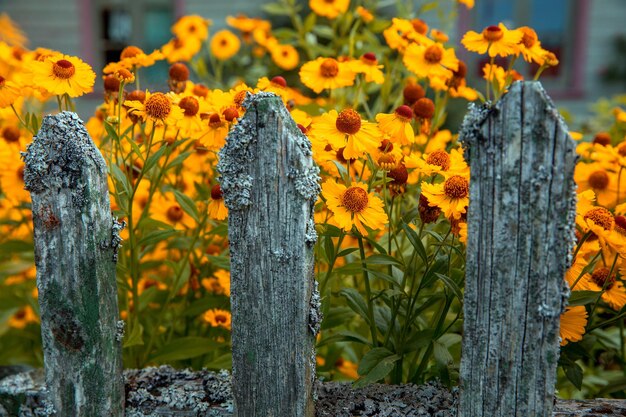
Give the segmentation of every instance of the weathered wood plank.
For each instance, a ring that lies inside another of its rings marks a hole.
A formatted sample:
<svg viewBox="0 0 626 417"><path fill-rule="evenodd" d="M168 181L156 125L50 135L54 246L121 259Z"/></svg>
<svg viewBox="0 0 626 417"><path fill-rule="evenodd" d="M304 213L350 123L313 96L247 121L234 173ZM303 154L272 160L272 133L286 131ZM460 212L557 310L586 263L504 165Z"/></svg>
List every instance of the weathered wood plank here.
<svg viewBox="0 0 626 417"><path fill-rule="evenodd" d="M31 192L34 229L35 253L46 379L49 392L48 400L58 416L122 416L124 408L124 388L122 376L121 342L121 330L119 326L116 283L116 259L121 226L111 218L106 163L86 131L80 119L74 113L64 112L57 115L44 117L41 129L24 155L25 167L24 178L27 189Z"/></svg>
<svg viewBox="0 0 626 417"><path fill-rule="evenodd" d="M466 118L460 136L466 147L471 169L470 202L468 213L468 235L464 305L464 330L461 370L460 416L474 417L547 416L552 414L559 346L559 317L564 307L568 293L563 277L569 264L574 232L575 198L573 175L576 158L575 147L559 114L538 82L521 82L513 85L508 93L492 108L474 108Z"/></svg>
<svg viewBox="0 0 626 417"><path fill-rule="evenodd" d="M231 293L233 361L233 391L236 416L314 416L312 389L315 376L314 338L319 328L319 297L314 288L313 265L313 246L316 239L313 217L313 208L319 189L318 167L312 161L310 143L298 128L279 98L268 92L248 97L244 103L246 112L228 136L218 165L225 202L229 210L228 220L231 263Z"/></svg>

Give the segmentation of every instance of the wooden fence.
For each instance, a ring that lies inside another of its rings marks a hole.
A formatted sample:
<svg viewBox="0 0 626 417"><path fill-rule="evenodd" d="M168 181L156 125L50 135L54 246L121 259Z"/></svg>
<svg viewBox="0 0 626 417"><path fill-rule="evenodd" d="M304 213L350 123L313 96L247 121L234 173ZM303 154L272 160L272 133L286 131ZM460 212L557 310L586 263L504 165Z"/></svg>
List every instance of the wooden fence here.
<svg viewBox="0 0 626 417"><path fill-rule="evenodd" d="M557 362L559 353L559 318L569 293L563 281L573 243L575 147L561 119L539 83L517 82L494 108L476 107L467 115L461 133L472 171L470 194L459 416L550 416L552 412ZM235 416L314 416L313 382L315 378L314 340L320 324L319 299L313 277L313 246L316 240L312 209L319 189L309 141L298 129L278 97L261 93L246 99L247 112L228 137L219 166L224 197L229 210L232 293L233 391ZM120 225L111 219L104 162L75 114L65 113L47 117L26 155L25 182L32 194L38 283L49 402L59 416L122 416L124 409L119 324L115 286L115 259Z"/></svg>

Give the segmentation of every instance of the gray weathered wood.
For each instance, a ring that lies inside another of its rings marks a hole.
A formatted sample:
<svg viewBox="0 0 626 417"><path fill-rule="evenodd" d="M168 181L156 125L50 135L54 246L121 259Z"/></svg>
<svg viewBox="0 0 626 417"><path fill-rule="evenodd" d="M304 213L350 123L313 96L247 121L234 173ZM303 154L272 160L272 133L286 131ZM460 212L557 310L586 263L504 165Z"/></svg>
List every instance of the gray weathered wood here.
<svg viewBox="0 0 626 417"><path fill-rule="evenodd" d="M107 182L107 165L75 113L64 112L57 115L44 117L41 129L24 155L26 188L31 192L34 228L35 252L46 379L49 394L48 399L57 416L91 417L123 415L124 388L122 376L121 342L116 285L116 259L121 226L112 220Z"/></svg>
<svg viewBox="0 0 626 417"><path fill-rule="evenodd" d="M218 165L225 202L229 210L228 220L231 263L231 289L233 368L233 391L236 416L314 416L312 388L315 376L314 338L319 328L319 296L314 288L313 265L313 248L316 238L313 217L313 208L319 189L318 169L312 160L310 143L298 128L279 98L271 93L261 93L248 97L244 103L246 112L228 136Z"/></svg>
<svg viewBox="0 0 626 417"><path fill-rule="evenodd" d="M460 417L527 417L552 415L553 400L559 351L559 317L564 307L568 293L563 277L569 264L574 232L575 198L573 175L576 158L575 147L559 114L538 82L520 82L513 85L508 93L492 108L474 108L466 117L460 136L467 149L471 172L464 310L464 334L462 347Z"/></svg>

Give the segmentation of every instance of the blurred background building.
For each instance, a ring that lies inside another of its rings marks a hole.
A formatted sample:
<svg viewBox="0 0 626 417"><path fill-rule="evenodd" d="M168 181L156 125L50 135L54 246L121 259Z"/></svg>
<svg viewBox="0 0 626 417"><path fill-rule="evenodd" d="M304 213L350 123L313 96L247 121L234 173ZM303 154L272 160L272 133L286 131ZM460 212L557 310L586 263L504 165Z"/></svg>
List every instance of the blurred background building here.
<svg viewBox="0 0 626 417"><path fill-rule="evenodd" d="M460 36L468 30L480 31L486 26L502 22L508 27L529 26L535 29L544 47L556 53L561 65L542 74L542 81L559 107L576 115L583 115L588 109L588 104L600 97L614 95L626 92L626 0L476 0L476 5L471 11L453 1L445 3L452 7L458 7L457 18L452 27L444 28L451 32L451 43L458 45L458 55L469 63L469 74L475 78L475 83L481 83L480 62L460 46ZM108 61L117 61L121 50L128 45L136 45L148 52L160 47L171 38L170 26L179 17L186 14L198 14L213 21L212 30L225 26L225 16L241 13L251 16L262 16L262 2L257 0L0 0L0 12L5 12L20 25L30 40L30 47L42 46L79 56L93 66L97 73ZM154 73L146 75L148 81L167 67L166 63L148 69ZM519 71L527 78L532 77L536 69L528 65ZM93 106L100 101L99 83L92 97ZM426 16L425 20L432 26L438 26Z"/></svg>

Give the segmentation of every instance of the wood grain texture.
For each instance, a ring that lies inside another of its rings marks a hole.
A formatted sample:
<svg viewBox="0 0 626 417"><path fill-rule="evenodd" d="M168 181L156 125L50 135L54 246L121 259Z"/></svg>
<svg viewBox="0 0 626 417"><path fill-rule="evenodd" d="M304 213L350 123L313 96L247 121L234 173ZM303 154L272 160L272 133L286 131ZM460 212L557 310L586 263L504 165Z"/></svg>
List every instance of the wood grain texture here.
<svg viewBox="0 0 626 417"><path fill-rule="evenodd" d="M573 174L576 159L575 146L558 112L538 82L520 82L512 85L509 92L492 108L476 107L467 115L461 133L471 168L470 201L468 213L468 231L465 293L464 298L464 334L462 346L460 416L471 417L552 416L557 364L559 353L559 319L569 293L563 278L570 263L574 229L575 197Z"/></svg>
<svg viewBox="0 0 626 417"><path fill-rule="evenodd" d="M249 96L244 103L246 112L229 134L221 152L218 167L225 203L229 210L228 220L231 262L231 289L233 368L233 390L235 415L239 417L257 416L272 417L295 416L314 416L313 385L315 377L314 337L319 329L319 299L314 286L313 263L313 248L316 238L313 217L313 207L319 191L319 170L312 160L310 143L298 128L279 98L269 92Z"/></svg>
<svg viewBox="0 0 626 417"><path fill-rule="evenodd" d="M57 115L44 117L41 129L24 155L26 188L31 192L38 287L48 400L57 416L95 417L100 416L122 416L124 408L124 385L122 376L121 335L118 320L115 259L120 241L118 233L121 226L111 218L106 163L86 131L81 120L74 113L64 112Z"/></svg>

